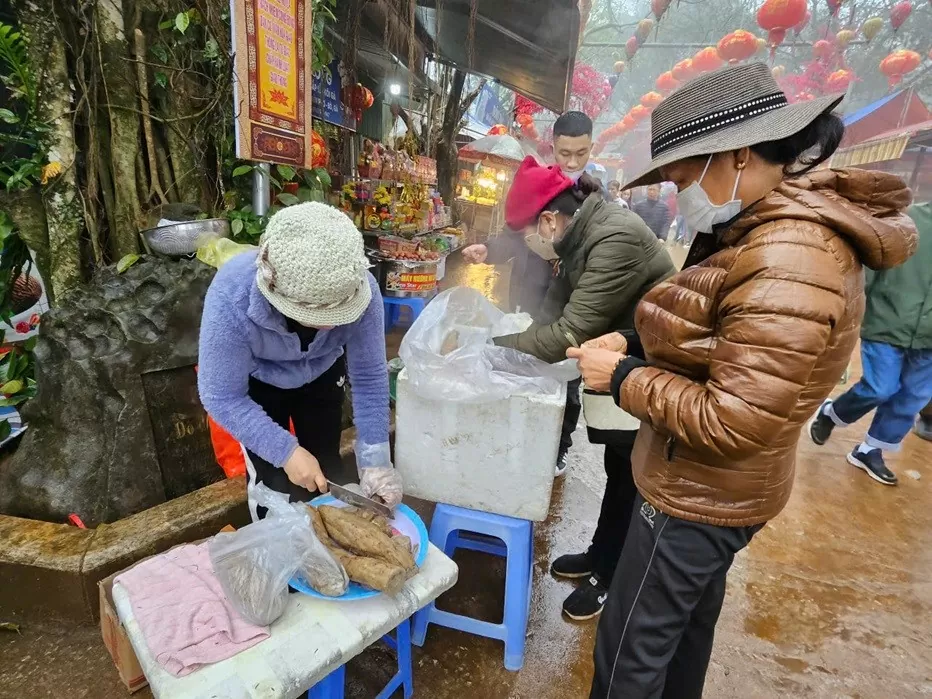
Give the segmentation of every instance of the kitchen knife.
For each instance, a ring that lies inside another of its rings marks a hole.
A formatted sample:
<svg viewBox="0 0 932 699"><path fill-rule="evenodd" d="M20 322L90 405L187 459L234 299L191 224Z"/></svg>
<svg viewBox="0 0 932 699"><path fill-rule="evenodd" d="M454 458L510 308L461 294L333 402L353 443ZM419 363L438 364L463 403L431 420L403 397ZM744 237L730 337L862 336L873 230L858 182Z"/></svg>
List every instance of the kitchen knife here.
<svg viewBox="0 0 932 699"><path fill-rule="evenodd" d="M375 500L371 499L344 486L341 486L328 480L329 493L339 500L347 504L367 509L390 520L394 517L392 510L386 505Z"/></svg>

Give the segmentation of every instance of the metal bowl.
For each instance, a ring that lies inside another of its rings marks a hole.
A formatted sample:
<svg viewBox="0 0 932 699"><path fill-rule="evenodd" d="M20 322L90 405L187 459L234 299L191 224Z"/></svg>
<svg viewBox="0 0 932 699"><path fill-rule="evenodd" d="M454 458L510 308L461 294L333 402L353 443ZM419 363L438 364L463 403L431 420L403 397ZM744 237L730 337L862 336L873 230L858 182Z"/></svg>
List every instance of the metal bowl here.
<svg viewBox="0 0 932 699"><path fill-rule="evenodd" d="M172 224L143 230L140 234L147 249L152 252L163 255L174 256L195 254L198 248L216 239L231 237L230 222L226 219L214 218Z"/></svg>

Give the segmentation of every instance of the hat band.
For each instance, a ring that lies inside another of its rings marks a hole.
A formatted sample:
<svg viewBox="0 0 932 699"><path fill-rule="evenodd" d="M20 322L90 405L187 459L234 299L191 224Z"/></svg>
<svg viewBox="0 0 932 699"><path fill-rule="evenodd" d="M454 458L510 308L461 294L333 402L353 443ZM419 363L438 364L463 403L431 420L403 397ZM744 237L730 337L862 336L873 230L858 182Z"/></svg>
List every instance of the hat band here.
<svg viewBox="0 0 932 699"><path fill-rule="evenodd" d="M651 154L654 159L667 150L696 138L746 120L767 112L786 106L788 102L785 94L781 91L729 108L711 113L676 126L659 135L651 141Z"/></svg>
<svg viewBox="0 0 932 699"><path fill-rule="evenodd" d="M337 301L328 303L313 303L292 298L276 290L276 276L274 268L269 264L267 245L261 245L260 252L257 262L258 271L270 292L276 294L294 305L310 310L332 310L351 303L360 292L363 285L359 284L346 298Z"/></svg>

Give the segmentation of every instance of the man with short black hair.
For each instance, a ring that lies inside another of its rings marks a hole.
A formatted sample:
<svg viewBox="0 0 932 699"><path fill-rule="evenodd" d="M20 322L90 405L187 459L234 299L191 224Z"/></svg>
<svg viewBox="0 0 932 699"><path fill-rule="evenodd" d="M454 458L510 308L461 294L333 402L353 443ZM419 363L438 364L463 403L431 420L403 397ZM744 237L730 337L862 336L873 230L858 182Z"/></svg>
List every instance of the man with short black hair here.
<svg viewBox="0 0 932 699"><path fill-rule="evenodd" d="M671 216L668 205L660 199L661 189L660 184L652 184L647 187L647 197L633 206L633 211L639 215L660 240L666 241L668 235Z"/></svg>
<svg viewBox="0 0 932 699"><path fill-rule="evenodd" d="M575 181L579 179L588 163L591 154L593 126L591 119L583 113L578 111L568 111L563 114L555 121L553 129L554 159L561 168L563 173Z"/></svg>

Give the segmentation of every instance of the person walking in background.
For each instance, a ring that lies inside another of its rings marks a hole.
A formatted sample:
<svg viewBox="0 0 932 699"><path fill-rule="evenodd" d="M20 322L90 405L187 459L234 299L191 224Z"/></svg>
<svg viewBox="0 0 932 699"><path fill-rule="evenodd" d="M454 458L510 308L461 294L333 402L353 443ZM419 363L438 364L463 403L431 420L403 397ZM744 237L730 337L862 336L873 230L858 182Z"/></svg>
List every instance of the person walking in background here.
<svg viewBox="0 0 932 699"><path fill-rule="evenodd" d="M669 230L671 215L668 205L660 199L661 189L660 183L647 186L646 198L633 206L633 211L640 216L654 233L659 240L666 241Z"/></svg>
<svg viewBox="0 0 932 699"><path fill-rule="evenodd" d="M666 250L639 218L632 213L602 199L594 179L585 174L575 184L556 167L542 167L529 157L519 168L505 204L506 221L513 230L522 230L531 249L545 259L559 260L560 271L548 293L546 302L552 309L550 323L536 323L523 332L494 339L497 345L511 347L551 363L562 360L567 349L617 328L632 328L633 311L643 293L676 271ZM606 445L604 463L607 479L598 525L588 552L557 557L551 569L555 576L582 580L582 584L564 601L563 612L572 619L585 620L600 614L624 542L636 493L631 472L631 453L638 425L637 419L599 425L608 429L596 431L587 411L590 442ZM609 400L609 411L620 413Z"/></svg>
<svg viewBox="0 0 932 699"><path fill-rule="evenodd" d="M864 308L863 265L885 270L902 263L916 250L915 226L905 212L911 195L900 178L887 173L856 170L813 170L834 153L845 131L840 118L830 112L844 96L832 95L790 105L765 63L754 62L725 68L696 78L666 98L652 114L651 164L631 185L671 181L677 186L680 211L690 227L700 232L682 271L645 293L634 320L643 350L642 358L621 337L614 348L591 346L567 351L578 362L587 388L611 391L619 407L642 422L631 460L639 496L597 634L592 699L701 698L715 630L725 597L727 575L736 555L784 508L792 492L798 439L810 416L835 387L855 345Z"/></svg>
<svg viewBox="0 0 932 699"><path fill-rule="evenodd" d="M542 316L543 302L554 275L553 262L542 258L529 250L522 233L513 231L506 229L485 244L470 245L463 250L462 255L470 264L503 264L512 261L509 295L511 309L526 312L535 320L545 324L554 321L553 317ZM593 125L591 119L582 112L570 111L563 114L555 121L553 129L554 147L554 159L564 174L575 183L585 171L591 153ZM581 411L579 381L569 383L559 454L555 468L556 477L564 476L568 464L567 455L572 445L572 435L577 426Z"/></svg>
<svg viewBox="0 0 932 699"><path fill-rule="evenodd" d="M630 208L627 200L621 196L621 183L617 180L612 180L608 182L609 201L616 203L626 209Z"/></svg>
<svg viewBox="0 0 932 699"><path fill-rule="evenodd" d="M917 416L932 398L932 202L912 206L909 212L916 224L920 237L918 252L905 263L897 267L868 274L866 282L866 309L861 329L862 378L837 399L825 401L809 425L811 439L820 446L826 443L836 427L847 427L875 409L874 416L865 438L847 457L849 463L863 470L875 480L886 485L896 485L897 477L886 465L882 452L899 450L902 441L916 422Z"/></svg>

